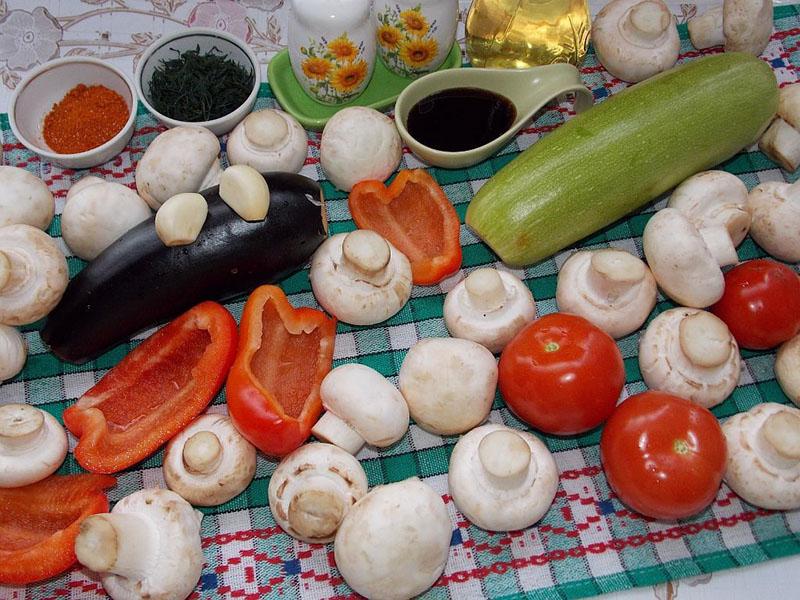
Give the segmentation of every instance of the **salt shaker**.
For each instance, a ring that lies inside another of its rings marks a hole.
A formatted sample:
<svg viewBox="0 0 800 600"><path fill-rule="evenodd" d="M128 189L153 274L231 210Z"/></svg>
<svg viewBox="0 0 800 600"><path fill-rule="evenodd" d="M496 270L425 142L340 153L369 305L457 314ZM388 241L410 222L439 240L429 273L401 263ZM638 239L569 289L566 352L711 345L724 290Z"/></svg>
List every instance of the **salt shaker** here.
<svg viewBox="0 0 800 600"><path fill-rule="evenodd" d="M354 99L365 89L372 75L375 60L376 46L375 34L370 17L370 0L291 0L288 34L289 57L294 74L305 91L314 99L325 104L340 104Z"/></svg>
<svg viewBox="0 0 800 600"><path fill-rule="evenodd" d="M446 59L454 44L458 19L458 0L375 0L372 11L379 55L388 69L404 77L416 77L437 69Z"/></svg>

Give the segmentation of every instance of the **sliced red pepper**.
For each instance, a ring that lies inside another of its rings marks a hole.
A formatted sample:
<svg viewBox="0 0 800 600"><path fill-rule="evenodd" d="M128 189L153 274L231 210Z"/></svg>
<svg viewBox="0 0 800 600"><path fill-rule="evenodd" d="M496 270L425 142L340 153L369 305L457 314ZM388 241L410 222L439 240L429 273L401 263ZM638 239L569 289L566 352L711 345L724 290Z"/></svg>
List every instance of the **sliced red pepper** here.
<svg viewBox="0 0 800 600"><path fill-rule="evenodd" d="M104 490L115 486L116 480L113 476L90 474L74 475L53 475L39 482L22 487L9 489L0 489L0 584L22 585L50 578L66 570L76 562L74 544L82 520L93 514L107 512L109 504Z"/></svg>
<svg viewBox="0 0 800 600"><path fill-rule="evenodd" d="M293 308L280 287L265 285L256 289L246 301L240 326L240 340L236 359L228 377L226 392L229 415L239 432L266 455L277 457L285 456L300 446L310 435L311 429L322 413L320 382L331 369L337 320L314 308Z"/></svg>
<svg viewBox="0 0 800 600"><path fill-rule="evenodd" d="M411 264L413 284L433 285L458 270L463 259L459 238L460 223L457 213L442 189L425 170L402 170L388 187L378 181L362 181L352 188L348 202L352 217L358 227L375 231L384 237L408 257Z"/></svg>
<svg viewBox="0 0 800 600"><path fill-rule="evenodd" d="M133 465L149 456L185 427L204 410L222 386L236 353L237 333L235 320L225 308L215 302L203 302L166 325L139 345L63 414L65 426L80 439L74 453L79 464L91 472L114 473Z"/></svg>

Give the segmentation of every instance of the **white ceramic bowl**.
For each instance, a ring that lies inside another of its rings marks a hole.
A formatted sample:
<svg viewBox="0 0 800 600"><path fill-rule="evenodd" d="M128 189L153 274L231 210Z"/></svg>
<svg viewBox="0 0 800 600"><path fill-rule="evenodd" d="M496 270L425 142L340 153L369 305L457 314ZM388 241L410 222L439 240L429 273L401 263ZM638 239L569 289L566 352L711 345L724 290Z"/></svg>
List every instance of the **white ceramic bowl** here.
<svg viewBox="0 0 800 600"><path fill-rule="evenodd" d="M47 62L30 73L17 87L12 97L9 109L9 120L13 133L22 144L48 161L70 168L79 169L91 167L107 162L123 150L133 134L137 107L137 92L128 77L120 70L104 61L89 57L66 57ZM130 109L129 117L124 126L112 139L97 147L80 153L64 154L52 151L45 142L42 133L44 118L56 103L62 100L69 91L81 83L88 85L102 85L120 94Z"/></svg>
<svg viewBox="0 0 800 600"><path fill-rule="evenodd" d="M138 64L134 80L140 99L147 109L162 123L169 128L184 125L204 126L218 136L231 131L252 109L256 101L261 81L259 62L254 53L244 41L232 35L215 29L203 28L190 28L160 38L145 51ZM254 82L252 91L242 105L232 112L222 117L209 121L189 122L173 119L157 111L150 103L150 82L156 68L165 60L170 60L179 56L175 51L182 52L196 49L199 45L200 53L205 53L215 47L239 64L254 72Z"/></svg>

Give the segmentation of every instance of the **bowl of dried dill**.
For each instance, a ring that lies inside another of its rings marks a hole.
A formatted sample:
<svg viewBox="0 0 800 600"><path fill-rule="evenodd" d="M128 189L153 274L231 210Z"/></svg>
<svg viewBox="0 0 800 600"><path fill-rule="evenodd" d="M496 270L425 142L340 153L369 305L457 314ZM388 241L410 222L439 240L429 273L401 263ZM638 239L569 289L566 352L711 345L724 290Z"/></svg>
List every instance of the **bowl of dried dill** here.
<svg viewBox="0 0 800 600"><path fill-rule="evenodd" d="M150 46L139 61L134 80L140 99L150 113L167 126L194 125L206 127L218 136L229 132L253 109L261 81L259 63L254 53L244 41L227 33L213 29L193 28L162 37Z"/></svg>

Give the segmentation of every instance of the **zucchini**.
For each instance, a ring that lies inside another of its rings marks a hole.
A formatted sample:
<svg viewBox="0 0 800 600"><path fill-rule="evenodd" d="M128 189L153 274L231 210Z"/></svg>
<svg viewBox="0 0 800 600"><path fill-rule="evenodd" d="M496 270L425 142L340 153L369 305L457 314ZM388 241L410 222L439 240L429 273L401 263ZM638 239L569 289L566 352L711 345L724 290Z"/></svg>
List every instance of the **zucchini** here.
<svg viewBox="0 0 800 600"><path fill-rule="evenodd" d="M511 267L533 264L606 226L667 191L694 173L713 167L757 140L777 111L778 93L777 81L769 65L756 57L739 53L725 53L695 60L664 72L619 93L574 118L531 146L497 173L477 192L467 209L466 223Z"/></svg>
<svg viewBox="0 0 800 600"><path fill-rule="evenodd" d="M208 217L197 239L190 245L167 247L157 236L153 216L123 235L71 280L61 301L50 314L41 333L42 339L58 357L75 363L85 362L144 329L177 316L203 300L224 300L250 291L258 285L276 282L304 266L315 250L327 236L326 220L322 192L317 182L299 175L287 173L270 173L265 176L270 189L270 205L267 219L257 222L245 222L220 198L217 186L201 192L208 202Z"/></svg>

